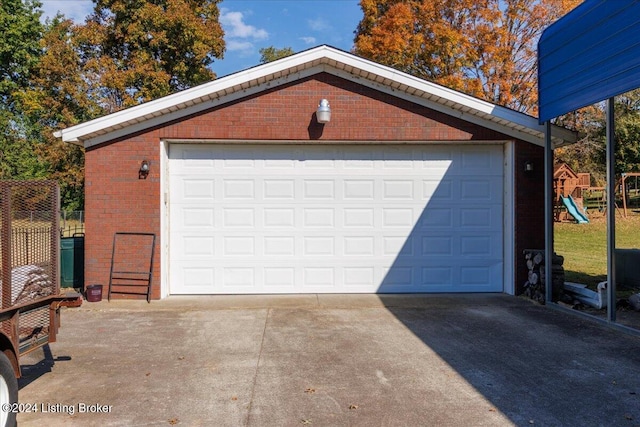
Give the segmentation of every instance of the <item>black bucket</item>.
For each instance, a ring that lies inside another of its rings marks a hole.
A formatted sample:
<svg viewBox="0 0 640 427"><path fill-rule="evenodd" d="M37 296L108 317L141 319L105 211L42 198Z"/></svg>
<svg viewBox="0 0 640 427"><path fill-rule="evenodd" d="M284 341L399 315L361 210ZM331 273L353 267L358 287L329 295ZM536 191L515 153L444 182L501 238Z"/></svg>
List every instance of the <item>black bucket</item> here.
<svg viewBox="0 0 640 427"><path fill-rule="evenodd" d="M102 287L104 287L100 284L93 284L86 287L86 297L88 302L100 302L102 299Z"/></svg>

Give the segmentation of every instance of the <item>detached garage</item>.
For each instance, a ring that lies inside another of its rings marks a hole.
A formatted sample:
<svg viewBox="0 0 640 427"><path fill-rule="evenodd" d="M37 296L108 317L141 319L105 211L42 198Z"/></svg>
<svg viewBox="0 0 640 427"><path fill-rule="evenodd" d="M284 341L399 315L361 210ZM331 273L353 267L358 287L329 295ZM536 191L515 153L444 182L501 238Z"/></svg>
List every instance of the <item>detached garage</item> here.
<svg viewBox="0 0 640 427"><path fill-rule="evenodd" d="M152 298L176 294L370 293L459 292L518 292L518 286L526 280L522 249L544 247L543 152L543 127L532 117L482 101L327 46L320 47L225 77L207 84L61 131L62 140L85 145L86 153L86 202L85 283L108 283L114 232L156 233ZM554 127L553 141L557 145L576 141L573 133ZM331 114L329 122L319 123L317 110L320 99L327 99ZM140 171L143 163L149 166L148 174Z"/></svg>

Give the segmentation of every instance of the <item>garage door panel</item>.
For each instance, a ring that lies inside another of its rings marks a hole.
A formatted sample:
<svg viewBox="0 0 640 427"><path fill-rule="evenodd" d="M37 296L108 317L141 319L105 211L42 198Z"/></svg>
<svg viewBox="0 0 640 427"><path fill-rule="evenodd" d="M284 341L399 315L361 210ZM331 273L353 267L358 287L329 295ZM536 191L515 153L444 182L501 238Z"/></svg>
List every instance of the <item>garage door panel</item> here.
<svg viewBox="0 0 640 427"><path fill-rule="evenodd" d="M476 230L481 229L491 229L498 232L502 226L501 206L489 206L487 207L463 207L459 209L459 226L466 229L472 229Z"/></svg>
<svg viewBox="0 0 640 427"><path fill-rule="evenodd" d="M186 207L178 205L173 205L172 209L175 226L173 230L174 232L192 230L205 232L213 230L216 224L215 217L215 209L211 207Z"/></svg>
<svg viewBox="0 0 640 427"><path fill-rule="evenodd" d="M416 270L414 266L406 265L398 265L399 263L392 265L383 267L383 272L382 287L404 287L406 291L415 287L416 280L415 275Z"/></svg>
<svg viewBox="0 0 640 427"><path fill-rule="evenodd" d="M446 202L450 202L454 200L454 187L451 179L447 178L431 178L431 179L422 179L422 186L421 197L423 201Z"/></svg>
<svg viewBox="0 0 640 427"><path fill-rule="evenodd" d="M223 293L408 292L500 291L502 286L502 148L498 146L470 147L338 146L334 147L207 145L176 145L171 145L169 162L170 178L170 290L175 294ZM478 171L478 176L469 176L464 170Z"/></svg>
<svg viewBox="0 0 640 427"><path fill-rule="evenodd" d="M185 258L201 258L210 259L216 254L215 249L215 237L211 236L183 236L182 238L178 238L174 243L178 245L185 256Z"/></svg>
<svg viewBox="0 0 640 427"><path fill-rule="evenodd" d="M449 258L454 256L455 248L454 238L449 235L443 235L441 236L423 236L421 240L421 255L425 257L444 257Z"/></svg>
<svg viewBox="0 0 640 427"><path fill-rule="evenodd" d="M455 222L454 217L454 209L451 207L431 207L428 209L424 209L418 222L418 226L423 229L431 229L440 230L444 228L449 228L453 226Z"/></svg>
<svg viewBox="0 0 640 427"><path fill-rule="evenodd" d="M221 208L223 217L222 224L224 228L254 228L256 224L255 221L255 207L239 207L237 208Z"/></svg>
<svg viewBox="0 0 640 427"><path fill-rule="evenodd" d="M497 177L492 177L488 178L466 179L460 179L460 185L459 200L464 200L470 203L478 201L484 201L491 202L496 200L502 191L502 179Z"/></svg>
<svg viewBox="0 0 640 427"><path fill-rule="evenodd" d="M223 200L255 200L256 196L256 186L253 179L242 179L224 178L220 178L222 182L223 192Z"/></svg>
<svg viewBox="0 0 640 427"><path fill-rule="evenodd" d="M264 287L267 289L280 289L284 294L295 290L295 284L300 282L300 280L296 278L296 268L283 266L281 267L266 267L263 269L264 275Z"/></svg>
<svg viewBox="0 0 640 427"><path fill-rule="evenodd" d="M210 293L211 289L215 289L217 284L215 279L216 269L211 266L204 266L199 260L194 260L189 262L179 261L174 261L170 270L170 277L171 283L187 283L191 292L205 294Z"/></svg>

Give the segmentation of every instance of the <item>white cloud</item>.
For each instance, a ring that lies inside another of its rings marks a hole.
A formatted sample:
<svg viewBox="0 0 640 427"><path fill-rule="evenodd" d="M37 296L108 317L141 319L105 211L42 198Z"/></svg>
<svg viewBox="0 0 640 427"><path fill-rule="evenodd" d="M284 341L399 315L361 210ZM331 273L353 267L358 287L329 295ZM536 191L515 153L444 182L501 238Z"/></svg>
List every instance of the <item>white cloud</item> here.
<svg viewBox="0 0 640 427"><path fill-rule="evenodd" d="M244 21L244 16L242 12L234 12L226 9L221 9L220 21L227 37L232 38L238 38L245 39L249 38L255 40L262 40L266 39L270 36L267 31L263 29L259 29L251 25L247 25Z"/></svg>
<svg viewBox="0 0 640 427"><path fill-rule="evenodd" d="M317 38L308 36L306 37L300 37L300 41L301 39L305 44L309 45L313 45L316 44L316 39Z"/></svg>
<svg viewBox="0 0 640 427"><path fill-rule="evenodd" d="M253 44L248 41L230 40L226 42L226 47L227 51L232 52L237 52L241 54L252 54L255 49Z"/></svg>
<svg viewBox="0 0 640 427"><path fill-rule="evenodd" d="M329 30L332 28L329 22L322 18L316 18L318 19L307 20L308 24L311 29L315 31L324 31Z"/></svg>

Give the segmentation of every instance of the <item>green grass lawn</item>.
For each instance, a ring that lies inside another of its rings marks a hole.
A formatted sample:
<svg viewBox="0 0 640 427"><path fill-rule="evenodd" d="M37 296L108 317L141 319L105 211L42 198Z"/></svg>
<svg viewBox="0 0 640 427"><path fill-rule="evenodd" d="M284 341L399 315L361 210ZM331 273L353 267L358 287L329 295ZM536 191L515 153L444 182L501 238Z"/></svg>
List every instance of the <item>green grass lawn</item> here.
<svg viewBox="0 0 640 427"><path fill-rule="evenodd" d="M564 257L565 280L594 286L599 282L606 280L607 268L606 218L602 213L590 211L590 223L586 224L564 223L554 223L554 244L555 252ZM627 210L628 217L624 219L621 209L616 215L616 248L640 248L640 212Z"/></svg>

